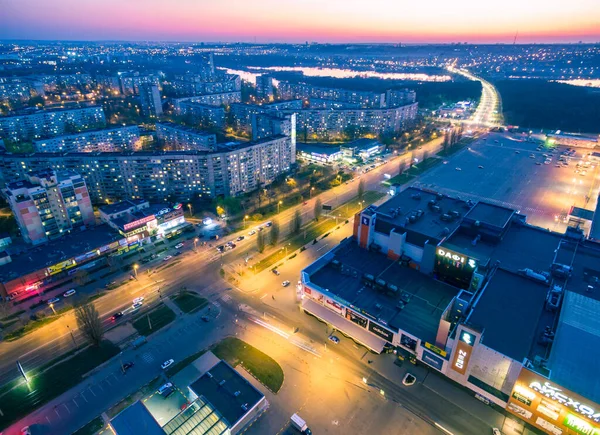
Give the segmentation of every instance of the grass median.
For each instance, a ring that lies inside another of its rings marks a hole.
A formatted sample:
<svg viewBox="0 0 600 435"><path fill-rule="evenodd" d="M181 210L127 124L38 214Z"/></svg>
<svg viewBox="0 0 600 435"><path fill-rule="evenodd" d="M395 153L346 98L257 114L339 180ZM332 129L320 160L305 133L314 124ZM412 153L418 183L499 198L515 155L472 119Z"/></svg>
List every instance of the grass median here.
<svg viewBox="0 0 600 435"><path fill-rule="evenodd" d="M252 269L254 273L258 273L285 259L287 255L291 255L296 250L307 244L311 243L320 236L329 232L359 211L366 206L375 202L385 195L383 193L372 191L365 192L361 201L358 196L330 212L329 216L324 215L317 221L313 220L304 226L299 233L290 237L282 243L283 247L264 258L255 264ZM337 223L335 217L338 216Z"/></svg>
<svg viewBox="0 0 600 435"><path fill-rule="evenodd" d="M24 382L3 394L0 398L0 408L2 412L0 416L0 428L4 428L73 387L82 381L84 375L99 365L105 362L119 353L119 348L108 341L104 341L99 347L88 347L67 360L56 364L44 371L37 371L27 372L29 383L25 384Z"/></svg>
<svg viewBox="0 0 600 435"><path fill-rule="evenodd" d="M434 157L430 157L425 160L413 166L407 170L400 174L386 181L386 184L392 185L393 184L402 184L406 183L410 181L416 177L422 174L426 171L436 166L443 161L439 158Z"/></svg>
<svg viewBox="0 0 600 435"><path fill-rule="evenodd" d="M73 435L94 435L104 427L104 422L101 416L95 418L91 421L72 434Z"/></svg>
<svg viewBox="0 0 600 435"><path fill-rule="evenodd" d="M192 292L183 291L171 298L174 303L178 306L180 310L186 313L194 312L203 308L208 304L208 300Z"/></svg>
<svg viewBox="0 0 600 435"><path fill-rule="evenodd" d="M175 313L167 306L161 303L151 311L140 316L133 322L133 327L138 331L140 335L147 336L159 330L174 321L176 317Z"/></svg>
<svg viewBox="0 0 600 435"><path fill-rule="evenodd" d="M228 337L213 347L212 352L219 358L224 360L234 367L240 364L250 373L274 393L277 393L283 384L284 376L282 368L274 359L240 339L233 337Z"/></svg>

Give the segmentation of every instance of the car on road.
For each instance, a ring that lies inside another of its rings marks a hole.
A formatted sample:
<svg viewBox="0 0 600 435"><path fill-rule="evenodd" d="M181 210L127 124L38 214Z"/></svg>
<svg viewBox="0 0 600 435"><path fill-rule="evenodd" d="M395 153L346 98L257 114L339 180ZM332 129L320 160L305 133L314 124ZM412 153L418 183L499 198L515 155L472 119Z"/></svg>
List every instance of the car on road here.
<svg viewBox="0 0 600 435"><path fill-rule="evenodd" d="M130 361L129 362L125 362L122 367L123 367L123 370L127 370L133 367L134 366L134 362Z"/></svg>
<svg viewBox="0 0 600 435"><path fill-rule="evenodd" d="M132 302L133 302L133 304L144 302L143 301L146 299L143 297L139 297L135 298Z"/></svg>
<svg viewBox="0 0 600 435"><path fill-rule="evenodd" d="M480 165L477 167L480 169L484 169L484 166Z"/></svg>
<svg viewBox="0 0 600 435"><path fill-rule="evenodd" d="M225 246L224 245L220 245L216 247L217 251L222 253L225 250Z"/></svg>
<svg viewBox="0 0 600 435"><path fill-rule="evenodd" d="M283 280L282 286L285 287L289 286L290 285L290 281L288 280L284 281Z"/></svg>
<svg viewBox="0 0 600 435"><path fill-rule="evenodd" d="M73 295L77 292L76 291L75 289L71 289L67 291L63 294L63 298L64 296L65 298Z"/></svg>
<svg viewBox="0 0 600 435"><path fill-rule="evenodd" d="M539 162L535 162L536 165L541 165L542 163L538 161Z"/></svg>
<svg viewBox="0 0 600 435"><path fill-rule="evenodd" d="M456 167L455 170L457 171L461 171L463 170L459 167Z"/></svg>
<svg viewBox="0 0 600 435"><path fill-rule="evenodd" d="M267 226L265 227L271 227L273 225L272 221L268 221L265 225Z"/></svg>
<svg viewBox="0 0 600 435"><path fill-rule="evenodd" d="M499 429L494 427L492 430L493 430L493 435L502 435L501 431Z"/></svg>
<svg viewBox="0 0 600 435"><path fill-rule="evenodd" d="M134 311L139 309L143 304L142 302L132 303L132 308Z"/></svg>
<svg viewBox="0 0 600 435"><path fill-rule="evenodd" d="M173 363L174 365L174 359L170 359L166 361L161 365L161 369L166 369L172 365Z"/></svg>
<svg viewBox="0 0 600 435"><path fill-rule="evenodd" d="M183 247L184 245L184 243L182 242L180 243L179 243L176 245L175 246L176 249L179 249Z"/></svg>
<svg viewBox="0 0 600 435"><path fill-rule="evenodd" d="M21 435L30 435L32 434L31 430L29 426L28 426L21 428Z"/></svg>
<svg viewBox="0 0 600 435"><path fill-rule="evenodd" d="M205 322L209 322L210 320L211 319L207 316L202 316L201 319Z"/></svg>
<svg viewBox="0 0 600 435"><path fill-rule="evenodd" d="M403 385L408 386L414 385L416 381L416 377L413 375L407 372L402 381Z"/></svg>
<svg viewBox="0 0 600 435"><path fill-rule="evenodd" d="M280 274L280 272L276 269L272 269L272 271L275 275L279 276Z"/></svg>
<svg viewBox="0 0 600 435"><path fill-rule="evenodd" d="M252 235L256 234L256 230L251 230L248 234L248 236L252 236Z"/></svg>
<svg viewBox="0 0 600 435"><path fill-rule="evenodd" d="M517 150L516 149L515 154L520 154L520 152L521 151Z"/></svg>
<svg viewBox="0 0 600 435"><path fill-rule="evenodd" d="M111 320L114 321L123 316L124 314L120 311L118 311L111 316Z"/></svg>
<svg viewBox="0 0 600 435"><path fill-rule="evenodd" d="M60 298L58 297L54 297L56 298L53 298L47 301L48 306L49 305L54 304L60 301Z"/></svg>
<svg viewBox="0 0 600 435"><path fill-rule="evenodd" d="M245 238L244 236L240 236L235 240L238 242L239 242L245 239Z"/></svg>
<svg viewBox="0 0 600 435"><path fill-rule="evenodd" d="M328 341L329 340L335 344L339 344L340 341L339 338L333 335L331 335L328 337Z"/></svg>
<svg viewBox="0 0 600 435"><path fill-rule="evenodd" d="M163 260L163 261L167 261L171 259L173 257L170 255L168 255L164 257Z"/></svg>

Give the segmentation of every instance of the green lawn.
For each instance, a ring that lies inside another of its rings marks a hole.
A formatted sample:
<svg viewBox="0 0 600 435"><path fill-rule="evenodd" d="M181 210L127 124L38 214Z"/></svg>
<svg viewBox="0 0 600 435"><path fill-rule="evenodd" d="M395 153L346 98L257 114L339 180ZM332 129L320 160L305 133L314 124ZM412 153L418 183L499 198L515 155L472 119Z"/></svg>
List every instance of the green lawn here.
<svg viewBox="0 0 600 435"><path fill-rule="evenodd" d="M161 303L159 306L151 311L140 316L133 322L133 327L138 331L140 335L147 336L159 330L173 321L176 317L175 313L167 306Z"/></svg>
<svg viewBox="0 0 600 435"><path fill-rule="evenodd" d="M108 360L119 353L119 348L106 340L99 348L89 347L71 358L48 369L42 373L27 374L31 376L29 384L22 383L18 386L2 395L0 399L2 414L0 418L0 429L2 429L78 384L86 373Z"/></svg>
<svg viewBox="0 0 600 435"><path fill-rule="evenodd" d="M414 178L422 174L426 171L436 166L442 162L440 158L430 157L425 160L413 166L402 174L394 177L386 181L391 185L396 183L403 184L410 181Z"/></svg>
<svg viewBox="0 0 600 435"><path fill-rule="evenodd" d="M284 376L282 368L274 359L257 349L241 340L234 337L228 337L223 340L212 348L213 353L219 358L224 360L234 367L240 364L264 385L276 394L283 384Z"/></svg>
<svg viewBox="0 0 600 435"><path fill-rule="evenodd" d="M103 418L99 416L94 419L78 430L71 435L94 435L103 428L104 424Z"/></svg>
<svg viewBox="0 0 600 435"><path fill-rule="evenodd" d="M296 250L303 246L311 243L320 236L332 230L338 225L342 224L361 209L375 202L385 195L383 193L372 191L366 191L362 200L363 204L359 204L361 201L356 197L332 211L331 216L339 215L336 226L336 219L324 215L317 221L312 220L301 229L300 233L289 238L281 243L282 248L264 258L253 266L254 273L257 273L272 266L286 257L286 253L285 246L288 245L287 254L290 255Z"/></svg>
<svg viewBox="0 0 600 435"><path fill-rule="evenodd" d="M204 349L189 356L180 361L177 362L171 366L166 370L167 377L172 377L176 374L194 361L205 353L207 351Z"/></svg>
<svg viewBox="0 0 600 435"><path fill-rule="evenodd" d="M185 313L190 313L198 310L204 307L208 304L208 300L199 296L194 293L185 291L179 293L170 299Z"/></svg>

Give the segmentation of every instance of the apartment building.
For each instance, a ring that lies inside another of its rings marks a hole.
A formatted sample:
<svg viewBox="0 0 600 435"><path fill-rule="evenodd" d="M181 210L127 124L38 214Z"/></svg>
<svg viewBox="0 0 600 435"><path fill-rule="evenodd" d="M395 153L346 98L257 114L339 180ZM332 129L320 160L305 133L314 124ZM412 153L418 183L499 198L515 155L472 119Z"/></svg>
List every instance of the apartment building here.
<svg viewBox="0 0 600 435"><path fill-rule="evenodd" d="M293 83L280 81L278 87L279 97L283 99L295 99L310 100L313 98L350 103L362 108L385 108L385 93L380 93L321 87L300 83Z"/></svg>
<svg viewBox="0 0 600 435"><path fill-rule="evenodd" d="M46 139L34 140L33 144L35 151L40 153L49 152L107 152L136 151L141 150L140 131L138 126L127 126L121 127L111 128L89 131Z"/></svg>
<svg viewBox="0 0 600 435"><path fill-rule="evenodd" d="M184 101L178 104L176 111L177 115L181 116L187 122L191 124L201 126L206 128L211 127L223 128L225 125L225 109L221 106L204 104L190 101Z"/></svg>
<svg viewBox="0 0 600 435"><path fill-rule="evenodd" d="M302 100L288 100L286 101L280 101L268 104L258 105L237 103L230 106L230 113L231 111L233 125L235 129L247 132L251 132L253 119L256 115L263 114L277 115L280 114L290 114L302 109Z"/></svg>
<svg viewBox="0 0 600 435"><path fill-rule="evenodd" d="M178 96L195 96L202 95L223 93L241 91L241 76L228 74L217 75L213 81L205 81L204 74L195 74L190 73L177 76L171 83L171 85Z"/></svg>
<svg viewBox="0 0 600 435"><path fill-rule="evenodd" d="M209 133L193 128L187 126L170 123L156 123L156 131L158 139L164 141L165 150L174 151L189 151L193 150L202 151L212 151L216 148L217 142L215 134Z"/></svg>
<svg viewBox="0 0 600 435"><path fill-rule="evenodd" d="M49 168L58 171L71 170L83 175L94 203L118 200L143 198L153 202L188 200L194 197L234 196L251 191L261 186L270 184L276 177L289 171L295 160L295 144L289 136L276 136L252 142L230 144L219 146L213 151L190 151L103 153L76 153L15 155L6 153L0 155L0 178L4 184L20 180L29 172Z"/></svg>
<svg viewBox="0 0 600 435"><path fill-rule="evenodd" d="M122 94L127 95L140 95L139 89L141 85L146 84L160 86L160 81L159 74L146 74L140 75L139 72L119 72L117 76L119 80L120 90Z"/></svg>
<svg viewBox="0 0 600 435"><path fill-rule="evenodd" d="M274 97L273 86L273 77L269 75L264 74L256 77L256 93L258 97L265 100L272 101Z"/></svg>
<svg viewBox="0 0 600 435"><path fill-rule="evenodd" d="M90 107L66 108L64 109L35 111L19 115L4 117L0 117L0 138L7 139L16 142L59 136L69 131L81 131L106 126L106 121L104 112L101 106L88 106Z"/></svg>
<svg viewBox="0 0 600 435"><path fill-rule="evenodd" d="M12 78L0 77L0 101L6 101L17 100L22 101L27 100L33 96L39 95L44 96L44 89L43 85L40 81L29 78Z"/></svg>
<svg viewBox="0 0 600 435"><path fill-rule="evenodd" d="M84 178L74 172L46 169L29 173L22 179L8 184L3 192L12 210L24 240L35 245L60 237L65 233L72 230L84 228L95 224L95 218L90 198Z"/></svg>
<svg viewBox="0 0 600 435"><path fill-rule="evenodd" d="M143 83L139 85L138 90L140 99L141 111L144 116L152 118L156 118L162 116L163 112L161 94L158 85L153 83Z"/></svg>
<svg viewBox="0 0 600 435"><path fill-rule="evenodd" d="M228 106L232 104L241 102L241 91L233 91L231 92L227 92L217 93L174 99L172 101L176 111L178 111L181 104L185 102L191 102L214 106Z"/></svg>

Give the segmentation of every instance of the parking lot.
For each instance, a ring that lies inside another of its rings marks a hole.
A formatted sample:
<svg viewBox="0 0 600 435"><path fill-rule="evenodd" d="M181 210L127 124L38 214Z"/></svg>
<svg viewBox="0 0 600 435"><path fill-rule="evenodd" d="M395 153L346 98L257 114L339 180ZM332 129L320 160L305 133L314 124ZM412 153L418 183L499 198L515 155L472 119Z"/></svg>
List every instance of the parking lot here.
<svg viewBox="0 0 600 435"><path fill-rule="evenodd" d="M567 148L559 147L553 151L544 147L538 150L538 144L516 139L507 135L492 133L451 157L421 177L415 185L428 188L465 199L481 200L517 209L526 216L530 224L561 232L567 227L566 217L571 207L575 206L595 210L598 193L598 166L588 162L586 167L585 150L578 150L570 158L567 166L560 162L561 154Z"/></svg>

